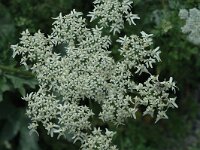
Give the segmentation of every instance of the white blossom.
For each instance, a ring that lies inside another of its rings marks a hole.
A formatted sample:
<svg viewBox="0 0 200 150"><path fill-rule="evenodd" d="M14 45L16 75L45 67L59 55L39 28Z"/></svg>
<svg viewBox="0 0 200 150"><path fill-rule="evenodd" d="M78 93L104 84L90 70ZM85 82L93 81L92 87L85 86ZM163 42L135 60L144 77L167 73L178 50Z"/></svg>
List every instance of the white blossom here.
<svg viewBox="0 0 200 150"><path fill-rule="evenodd" d="M124 18L128 21L129 25L136 25L134 21L136 19L140 19L138 15L131 12L131 7L132 1L130 0L124 0L121 2L118 0L96 0L94 1L95 7L94 5L94 10L87 15L92 18L89 20L92 21L93 21L98 18L99 20L98 22L100 26L105 27L110 27L110 32L113 32L113 34L120 33L120 32L124 27Z"/></svg>
<svg viewBox="0 0 200 150"><path fill-rule="evenodd" d="M117 150L116 146L111 146L111 141L114 134L114 132L108 131L106 128L106 131L104 135L103 135L101 130L99 129L101 128L96 129L96 128L91 132L93 133L89 135L85 138L84 142L81 147L82 149L83 150L96 150L94 149L101 150Z"/></svg>
<svg viewBox="0 0 200 150"><path fill-rule="evenodd" d="M189 10L189 11L185 9L181 9L179 13L180 18L185 20L186 21L185 25L181 28L183 33L187 34L188 36L188 40L193 43L197 45L200 45L200 10L196 8L193 8Z"/></svg>
<svg viewBox="0 0 200 150"><path fill-rule="evenodd" d="M113 150L117 149L111 142L114 132L106 130L106 133L93 127L90 121L95 116L90 106L81 104L85 99L89 99L93 103L98 103L101 107L101 111L97 116L104 122L112 122L117 126L123 124L128 117L136 118L136 113L141 105L146 107L145 115L149 114L153 117L156 112L158 112L156 122L160 119L167 118L166 111L170 108L177 108L175 101L176 98L170 96L168 92L176 88L175 84L171 78L167 81L160 82L157 76L152 75L149 70L155 63L160 61L160 52L159 48L152 48L152 34L148 34L142 31L141 36L133 35L120 37L115 41L111 41L111 35L105 35L104 30L110 26L113 33L122 31L124 24L124 16L130 24L135 24L134 20L140 17L131 13L131 0L125 0L121 2L117 0L94 0L95 7L93 11L89 13L91 20L98 19L98 24L92 28L87 28L85 19L82 17L82 13L72 10L70 14L64 16L60 13L58 17L54 18L52 33L46 36L39 31L33 35L27 30L23 32L19 43L12 46L13 52L13 56L22 55L21 63L25 65L35 74L39 84L39 90L26 95L23 99L28 102L27 114L32 121L28 128L33 132L37 132L38 123L42 123L48 134L52 136L57 135L59 137L68 134L72 134L74 142L80 140L82 144L81 149L86 150L96 149L103 150ZM122 58L117 62L110 54L110 46L114 43L118 42L120 46L119 51ZM133 75L132 69L137 73L148 73L149 77L144 83L138 83L132 79ZM65 52L62 55L55 51L55 46L64 45ZM92 131L89 135L87 131Z"/></svg>

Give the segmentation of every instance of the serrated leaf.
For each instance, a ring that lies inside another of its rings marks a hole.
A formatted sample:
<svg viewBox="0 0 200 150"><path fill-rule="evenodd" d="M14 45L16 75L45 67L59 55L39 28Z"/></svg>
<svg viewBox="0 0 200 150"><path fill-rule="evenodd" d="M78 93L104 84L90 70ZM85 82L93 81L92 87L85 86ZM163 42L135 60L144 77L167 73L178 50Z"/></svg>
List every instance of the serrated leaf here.
<svg viewBox="0 0 200 150"><path fill-rule="evenodd" d="M37 84L36 80L32 79L25 79L11 75L6 75L7 78L10 79L15 89L18 89L21 95L24 96L25 94L25 90L24 85L27 85L31 87L31 88L35 88L35 84L36 86Z"/></svg>

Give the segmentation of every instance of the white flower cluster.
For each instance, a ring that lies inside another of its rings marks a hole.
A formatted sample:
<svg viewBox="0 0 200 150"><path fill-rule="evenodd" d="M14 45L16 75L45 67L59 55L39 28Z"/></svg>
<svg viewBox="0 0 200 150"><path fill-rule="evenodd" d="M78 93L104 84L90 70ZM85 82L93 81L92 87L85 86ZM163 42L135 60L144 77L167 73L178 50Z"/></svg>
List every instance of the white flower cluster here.
<svg viewBox="0 0 200 150"><path fill-rule="evenodd" d="M156 112L157 116L156 122L160 119L167 118L166 112L168 108L177 106L174 99L167 93L171 90L175 90L175 85L171 78L167 81L160 82L157 76L152 76L148 69L153 67L153 64L160 61L159 52L159 48L152 49L152 40L151 36L141 31L141 37L135 35L119 37L117 41L122 46L118 50L122 58L121 60L117 61L110 55L111 52L109 48L114 41L111 41L110 35L104 35L102 23L120 25L113 27L113 32L123 28L122 21L122 13L131 15L130 8L131 1L125 0L121 3L116 0L97 0L94 2L95 6L94 12L89 14L93 20L97 18L101 20L96 27L90 29L86 27L85 19L82 18L82 13L73 10L70 14L63 16L60 14L54 21L51 35L46 36L39 31L32 36L27 29L23 32L19 44L12 45L13 55L22 55L21 63L32 70L36 76L40 86L39 91L31 93L24 97L24 100L28 101L28 105L27 114L30 118L32 122L29 127L32 132L37 132L38 122L42 124L52 137L55 133L58 137L67 135L72 133L74 141L80 140L82 144L81 148L85 150L97 149L104 150L118 149L111 144L112 137L115 133L107 130L104 135L100 129L93 127L90 121L94 115L91 108L82 102L88 98L92 104L97 103L101 106L101 111L98 115L103 122L112 122L117 125L123 124L126 118L131 117L136 118L136 114L138 107L142 105L146 107L144 115L149 114L153 117ZM136 70L136 74L149 73L149 79L143 83L137 83L131 78L133 77L132 70ZM61 54L55 51L55 48L60 45L65 45L65 54ZM105 12L112 10L110 16L105 16ZM90 131L93 133L89 134L85 131Z"/></svg>
<svg viewBox="0 0 200 150"><path fill-rule="evenodd" d="M94 129L91 134L87 137L83 145L81 146L82 150L117 150L116 146L110 146L112 145L112 141L111 141L114 134L112 131L108 131L107 128L104 136L102 133L102 131L98 128L99 129Z"/></svg>
<svg viewBox="0 0 200 150"><path fill-rule="evenodd" d="M113 32L114 35L117 31L119 33L122 28L123 30L124 26L124 20L128 21L129 25L133 24L136 25L134 21L136 19L140 19L137 14L133 14L130 10L131 10L131 7L132 1L128 0L124 0L121 2L118 0L95 0L94 2L95 6L93 11L87 15L91 17L91 21L98 19L98 22L100 26L105 27L110 27L110 32Z"/></svg>
<svg viewBox="0 0 200 150"><path fill-rule="evenodd" d="M159 61L161 61L159 56L160 54L159 47L158 47L155 49L150 49L149 47L153 44L151 36L152 36L152 34L148 35L143 30L141 33L142 37L143 38L141 38L136 35L132 35L129 37L125 36L122 38L121 36L118 41L122 46L120 50L121 55L124 57L124 61L123 62L125 63L131 68L135 66L137 69L136 73L148 72L147 68L153 68L153 64Z"/></svg>
<svg viewBox="0 0 200 150"><path fill-rule="evenodd" d="M188 34L188 40L193 43L197 45L200 45L200 10L196 8L192 8L194 9L190 9L189 11L185 9L181 9L179 13L180 18L186 20L186 24L181 28L183 33Z"/></svg>

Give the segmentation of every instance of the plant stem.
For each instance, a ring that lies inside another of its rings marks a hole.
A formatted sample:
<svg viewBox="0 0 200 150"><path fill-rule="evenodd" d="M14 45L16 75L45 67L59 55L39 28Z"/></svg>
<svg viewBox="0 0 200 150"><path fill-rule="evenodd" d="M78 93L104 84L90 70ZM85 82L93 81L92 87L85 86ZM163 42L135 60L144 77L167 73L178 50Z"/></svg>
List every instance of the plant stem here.
<svg viewBox="0 0 200 150"><path fill-rule="evenodd" d="M20 75L32 78L35 76L31 73L30 72L21 70L22 69L13 68L9 66L0 65L0 71L9 73L14 74Z"/></svg>

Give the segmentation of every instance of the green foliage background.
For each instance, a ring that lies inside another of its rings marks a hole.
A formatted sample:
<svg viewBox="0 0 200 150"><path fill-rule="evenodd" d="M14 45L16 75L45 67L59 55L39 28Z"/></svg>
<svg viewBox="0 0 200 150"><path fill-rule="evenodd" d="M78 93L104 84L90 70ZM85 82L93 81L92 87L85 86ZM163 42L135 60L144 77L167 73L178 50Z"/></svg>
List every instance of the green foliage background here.
<svg viewBox="0 0 200 150"><path fill-rule="evenodd" d="M124 32L128 34L138 34L142 30L148 33L153 33L154 37L155 47L159 45L162 51L161 57L163 61L158 64L153 72L160 73L160 78L163 79L173 76L177 82L178 90L176 94L178 98L177 101L179 105L179 109L168 112L169 116L169 120L163 120L154 125L154 119L147 116L143 118L139 111L137 115L138 120L128 119L125 126L120 126L114 139L114 143L117 144L120 150L200 150L200 112L199 108L200 98L200 47L192 44L186 40L186 36L181 33L181 27L185 23L178 18L178 13L181 8L189 9L195 7L200 7L200 0L134 0L134 4L133 11L138 14L141 18L137 23L137 27L131 27L127 26ZM27 127L29 121L25 114L25 110L27 105L21 98L26 92L30 92L37 89L37 83L32 74L19 65L19 58L13 59L10 45L18 42L21 32L27 28L32 32L36 32L38 29L47 34L51 32L52 17L56 17L61 12L65 14L69 13L71 9L75 8L76 10L81 11L85 14L92 9L92 0L0 0L0 150L78 150L79 144L73 144L70 138L57 140L56 138L50 138L41 126L39 129L40 136L29 135Z"/></svg>

